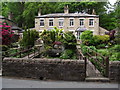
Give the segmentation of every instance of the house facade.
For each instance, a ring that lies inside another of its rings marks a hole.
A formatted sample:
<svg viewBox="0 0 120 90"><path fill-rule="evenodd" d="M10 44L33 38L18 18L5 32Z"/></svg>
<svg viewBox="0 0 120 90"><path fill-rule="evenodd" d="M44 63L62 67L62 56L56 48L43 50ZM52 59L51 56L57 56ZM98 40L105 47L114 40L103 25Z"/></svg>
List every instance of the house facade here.
<svg viewBox="0 0 120 90"><path fill-rule="evenodd" d="M99 26L99 16L97 15L92 14L92 15L84 13L69 13L69 11L68 6L64 8L64 13L57 13L53 14L41 15L41 8L38 13L38 16L35 17L35 29L40 32L41 32L46 29L47 30L53 29L55 25L58 28L63 29L64 32L70 31L74 33L77 39L81 39L79 37L81 33L82 32L86 30L90 30L93 31L94 36L95 35L104 35L106 31L106 30L100 27Z"/></svg>

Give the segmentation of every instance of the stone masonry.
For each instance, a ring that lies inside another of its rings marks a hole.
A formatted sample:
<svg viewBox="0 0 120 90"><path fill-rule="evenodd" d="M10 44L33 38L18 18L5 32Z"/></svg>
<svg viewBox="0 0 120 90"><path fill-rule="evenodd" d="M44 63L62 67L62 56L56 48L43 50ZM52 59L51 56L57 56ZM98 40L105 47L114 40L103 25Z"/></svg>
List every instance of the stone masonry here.
<svg viewBox="0 0 120 90"><path fill-rule="evenodd" d="M109 77L111 81L120 81L120 61L111 61L109 67Z"/></svg>
<svg viewBox="0 0 120 90"><path fill-rule="evenodd" d="M45 79L60 80L67 80L84 81L85 79L85 70L84 61L80 60L68 60L52 59L41 59L43 58L35 59L30 59L14 58L5 58L2 63L3 69L3 76L21 77L26 78L41 79Z"/></svg>

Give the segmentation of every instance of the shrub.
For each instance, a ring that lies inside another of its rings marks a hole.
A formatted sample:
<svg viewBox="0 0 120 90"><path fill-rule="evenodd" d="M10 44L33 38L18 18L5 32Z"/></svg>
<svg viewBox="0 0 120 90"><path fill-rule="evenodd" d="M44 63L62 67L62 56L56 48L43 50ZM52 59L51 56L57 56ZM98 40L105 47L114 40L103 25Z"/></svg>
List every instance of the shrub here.
<svg viewBox="0 0 120 90"><path fill-rule="evenodd" d="M82 43L89 46L92 45L93 37L93 32L89 30L82 32L81 36L80 37L82 41Z"/></svg>
<svg viewBox="0 0 120 90"><path fill-rule="evenodd" d="M65 49L71 49L75 50L76 48L76 42L77 42L76 38L72 32L66 32L65 34L64 32L64 37L63 41Z"/></svg>
<svg viewBox="0 0 120 90"><path fill-rule="evenodd" d="M109 52L107 49L99 49L96 51L104 56L109 56L110 53Z"/></svg>
<svg viewBox="0 0 120 90"><path fill-rule="evenodd" d="M95 46L97 47L95 48L99 48L97 49L101 48L105 48L106 44L100 44Z"/></svg>
<svg viewBox="0 0 120 90"><path fill-rule="evenodd" d="M68 49L64 50L65 51L61 54L60 58L63 59L76 59L78 57L76 56L74 51L70 49Z"/></svg>
<svg viewBox="0 0 120 90"><path fill-rule="evenodd" d="M32 46L30 47L34 46L35 39L36 41L38 37L39 39L39 33L35 30L25 30L23 33L23 38L19 41L20 45L26 48L30 46Z"/></svg>
<svg viewBox="0 0 120 90"><path fill-rule="evenodd" d="M109 35L95 35L93 36L94 44L95 45L106 43L107 44L110 39Z"/></svg>
<svg viewBox="0 0 120 90"><path fill-rule="evenodd" d="M11 43L11 38L12 38L14 34L12 34L11 27L12 26L10 26L5 22L0 22L0 32L1 30L0 34L0 38L2 38L2 45L7 45L8 47Z"/></svg>
<svg viewBox="0 0 120 90"><path fill-rule="evenodd" d="M110 60L113 61L120 61L120 52L115 53L115 52L110 56Z"/></svg>
<svg viewBox="0 0 120 90"><path fill-rule="evenodd" d="M96 50L95 46L86 46L84 45L80 48L82 48L82 52L85 56L87 53L87 52L91 54L91 55L95 54L92 52L94 51L97 52L97 48ZM91 50L88 50L89 47ZM92 49L93 51L91 51Z"/></svg>

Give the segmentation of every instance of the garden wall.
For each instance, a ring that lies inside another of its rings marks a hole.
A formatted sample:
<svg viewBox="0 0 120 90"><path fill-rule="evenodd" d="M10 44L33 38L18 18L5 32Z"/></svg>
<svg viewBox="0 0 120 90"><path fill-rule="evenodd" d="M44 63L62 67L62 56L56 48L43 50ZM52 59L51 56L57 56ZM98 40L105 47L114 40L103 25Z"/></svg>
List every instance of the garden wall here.
<svg viewBox="0 0 120 90"><path fill-rule="evenodd" d="M3 61L2 65L3 69L3 76L9 76L29 78L40 79L44 79L61 80L72 80L83 81L85 78L85 70L84 61L80 60L68 60L52 59L41 59L43 58L35 59L30 59L14 58L5 58Z"/></svg>
<svg viewBox="0 0 120 90"><path fill-rule="evenodd" d="M120 81L120 61L111 61L109 65L109 77L111 81Z"/></svg>

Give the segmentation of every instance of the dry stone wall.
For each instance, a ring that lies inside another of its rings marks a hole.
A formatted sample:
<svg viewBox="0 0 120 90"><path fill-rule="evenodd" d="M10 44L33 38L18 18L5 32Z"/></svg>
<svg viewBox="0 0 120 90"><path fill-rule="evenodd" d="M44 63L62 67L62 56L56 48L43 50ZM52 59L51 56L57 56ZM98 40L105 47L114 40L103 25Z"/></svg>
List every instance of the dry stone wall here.
<svg viewBox="0 0 120 90"><path fill-rule="evenodd" d="M14 58L5 58L2 63L3 71L3 76L21 77L26 78L43 79L62 80L74 80L81 81L85 80L85 70L84 61L80 60L68 60L52 59L41 59L43 58L35 59L30 59Z"/></svg>
<svg viewBox="0 0 120 90"><path fill-rule="evenodd" d="M111 81L120 81L120 61L111 61L109 65L109 77Z"/></svg>

